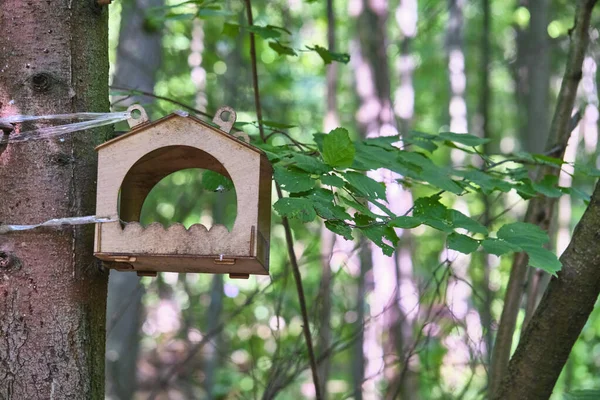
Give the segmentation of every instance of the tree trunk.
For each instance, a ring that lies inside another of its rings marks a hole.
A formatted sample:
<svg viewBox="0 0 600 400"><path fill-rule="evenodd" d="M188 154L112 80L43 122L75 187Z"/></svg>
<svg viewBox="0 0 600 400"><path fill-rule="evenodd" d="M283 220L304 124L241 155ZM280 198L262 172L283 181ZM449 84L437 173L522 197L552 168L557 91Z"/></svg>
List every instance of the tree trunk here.
<svg viewBox="0 0 600 400"><path fill-rule="evenodd" d="M332 273L330 264L337 236L321 223L321 278L319 288L319 295L320 303L318 316L319 320L319 353L323 354L328 351L332 341L331 325L332 291ZM327 66L326 75L326 115L324 123L324 131L328 132L339 126L337 99L338 85L337 63L332 63ZM328 47L331 52L336 51L336 20L333 0L327 0L326 5ZM323 400L328 399L327 384L329 379L332 356L328 356L318 365L319 379Z"/></svg>
<svg viewBox="0 0 600 400"><path fill-rule="evenodd" d="M60 398L104 399L104 358L106 294L107 274L92 256L93 226L65 227L54 230L39 230L0 235L0 364L0 399ZM39 115L87 111L108 112L107 8L98 7L94 1L60 2L30 2L7 0L0 3L0 46L4 60L0 75L0 116L18 114ZM0 187L4 190L0 207L0 221L19 224L39 223L50 218L91 215L95 210L96 155L93 147L107 137L110 129L103 128L66 135L60 138L10 144L0 156Z"/></svg>
<svg viewBox="0 0 600 400"><path fill-rule="evenodd" d="M132 398L136 389L136 368L139 345L139 329L142 306L141 302L143 291L140 285L140 278L134 273L111 271L108 290L107 317L106 372L106 395L114 399L127 400ZM163 0L136 0L122 2L121 22L115 74L113 84L118 87L123 87L150 92L154 92L155 76L161 61L161 32L145 23L145 11L151 7L157 7L164 4ZM126 106L136 103L143 103L144 96L132 96L125 98L117 99L119 106Z"/></svg>
<svg viewBox="0 0 600 400"><path fill-rule="evenodd" d="M597 246L590 246L597 238L593 227L600 222L600 188L598 184L589 207L576 228L571 243L561 257L563 267L557 278L553 278L548 289L525 331L500 387L494 394L495 399L545 399L549 397L573 345L582 329L592 309L600 291L600 283L597 272L597 266L600 259L600 252ZM571 41L566 68L549 136L549 143L561 146L570 132L570 117L579 82L582 75L582 63L589 39L588 33L592 10L597 0L587 0L578 2L574 27L571 31ZM528 208L528 215L533 214L532 220L549 221L554 203L544 199L535 198ZM518 286L524 279L526 262L513 266L509 283ZM515 276L516 266L523 267L519 269L519 276ZM564 147L556 151L562 157ZM498 368L495 373L502 376L503 372Z"/></svg>
<svg viewBox="0 0 600 400"><path fill-rule="evenodd" d="M482 0L482 9L483 13L481 47L481 87L479 108L479 112L481 120L481 129L480 136L483 138L491 138L490 123L491 93L490 80L491 56L491 0ZM491 351L493 344L493 338L492 325L493 321L492 310L492 304L494 297L490 285L490 279L491 267L488 254L481 253L481 266L483 269L483 276L481 282L481 289L484 293L480 311L482 326L485 337L487 363L491 363ZM489 226L491 217L492 205L488 195L482 194L482 201L484 206L482 222L485 226ZM488 145L484 143L484 154L490 154L490 150Z"/></svg>
<svg viewBox="0 0 600 400"><path fill-rule="evenodd" d="M550 58L549 39L547 31L547 27L550 21L549 16L549 0L544 0L532 1L529 7L531 17L528 35L528 81L529 91L527 101L527 121L525 135L522 139L526 151L536 153L544 151L542 145L546 142L549 129L550 116L549 101L550 79ZM539 299L538 292L544 289L541 284L545 275L544 271L531 269L527 285L527 303L525 309L525 318L523 324L524 328L530 320Z"/></svg>

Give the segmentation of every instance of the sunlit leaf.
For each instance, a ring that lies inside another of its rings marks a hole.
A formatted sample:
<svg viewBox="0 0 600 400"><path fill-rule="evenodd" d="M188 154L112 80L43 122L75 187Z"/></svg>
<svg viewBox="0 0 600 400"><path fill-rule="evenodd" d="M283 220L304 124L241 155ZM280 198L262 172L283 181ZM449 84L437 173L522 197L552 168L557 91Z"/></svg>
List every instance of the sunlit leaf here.
<svg viewBox="0 0 600 400"><path fill-rule="evenodd" d="M334 61L339 62L346 64L350 61L350 55L346 53L338 53L329 51L329 50L317 45L313 47L307 46L307 49L314 51L322 58L325 64L329 64Z"/></svg>
<svg viewBox="0 0 600 400"><path fill-rule="evenodd" d="M348 131L343 128L336 128L323 137L323 150L322 155L325 162L332 167L348 167L352 165L356 151L355 147L349 137Z"/></svg>
<svg viewBox="0 0 600 400"><path fill-rule="evenodd" d="M460 252L465 254L469 254L476 251L479 246L479 241L473 239L468 236L454 232L447 236L447 243L449 248Z"/></svg>
<svg viewBox="0 0 600 400"><path fill-rule="evenodd" d="M316 213L310 200L303 198L291 198L283 198L277 201L273 206L275 210L280 216L292 219L298 219L302 222L305 223L313 221L316 217Z"/></svg>
<svg viewBox="0 0 600 400"><path fill-rule="evenodd" d="M281 186L281 188L291 193L295 193L307 191L311 189L315 186L316 181L307 173L297 169L285 168L276 164L274 168L274 178Z"/></svg>
<svg viewBox="0 0 600 400"><path fill-rule="evenodd" d="M461 144L467 146L471 146L473 147L487 143L491 140L486 138L482 138L466 133L461 133L443 132L439 134L439 138Z"/></svg>

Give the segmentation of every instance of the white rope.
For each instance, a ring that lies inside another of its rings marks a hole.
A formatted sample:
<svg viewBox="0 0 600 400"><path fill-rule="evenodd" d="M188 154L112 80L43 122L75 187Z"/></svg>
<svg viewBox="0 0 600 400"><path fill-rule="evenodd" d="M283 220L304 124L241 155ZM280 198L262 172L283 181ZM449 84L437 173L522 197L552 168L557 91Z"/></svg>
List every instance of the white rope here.
<svg viewBox="0 0 600 400"><path fill-rule="evenodd" d="M38 116L18 115L3 117L0 118L0 123L7 124L12 124L37 121L72 120L78 120L83 121L60 125L40 128L28 131L21 132L16 135L12 134L8 136L8 143L14 143L32 140L40 140L62 135L68 133L85 130L112 124L129 119L132 115L128 112L99 113L81 112L83 113L58 114ZM0 139L0 144L7 142L5 140Z"/></svg>
<svg viewBox="0 0 600 400"><path fill-rule="evenodd" d="M51 219L42 223L29 225L12 225L8 224L0 225L0 234L5 234L10 232L32 230L41 227L56 227L80 225L111 222L117 221L118 220L104 217L88 216L81 217L71 217Z"/></svg>

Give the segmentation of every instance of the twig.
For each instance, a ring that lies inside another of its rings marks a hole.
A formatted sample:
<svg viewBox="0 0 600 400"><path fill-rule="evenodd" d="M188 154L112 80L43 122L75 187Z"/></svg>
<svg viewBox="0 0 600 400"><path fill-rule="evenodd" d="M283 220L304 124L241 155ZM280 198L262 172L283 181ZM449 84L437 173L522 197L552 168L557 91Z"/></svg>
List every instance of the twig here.
<svg viewBox="0 0 600 400"><path fill-rule="evenodd" d="M315 399L322 400L320 389L318 374L318 369L311 336L308 314L299 267L293 244L293 238L290 226L286 217L282 217L282 222L285 232L288 254L292 268L298 294L303 322L303 330L307 346L315 392ZM251 59L255 104L260 136L263 141L265 141L265 136L263 124L257 70L257 61L254 34L250 31L250 55ZM253 26L253 21L251 0L245 0L246 5L247 17L249 26ZM283 197L280 186L276 182L276 188L279 199Z"/></svg>
<svg viewBox="0 0 600 400"><path fill-rule="evenodd" d="M251 64L252 70L252 77L254 89L254 97L257 117L259 128L260 136L263 142L266 142L266 138L263 126L262 109L260 101L260 96L258 84L257 66L257 62L254 33L249 32L250 49ZM251 0L245 0L248 26L249 24L250 28L253 24L253 18L252 11Z"/></svg>
<svg viewBox="0 0 600 400"><path fill-rule="evenodd" d="M166 101L179 106L197 114L213 119L213 115L210 114L188 105L184 103L171 98L166 97L157 95L151 92L144 91L136 89L116 86L110 86L110 88L116 90L120 90L154 98L160 100Z"/></svg>

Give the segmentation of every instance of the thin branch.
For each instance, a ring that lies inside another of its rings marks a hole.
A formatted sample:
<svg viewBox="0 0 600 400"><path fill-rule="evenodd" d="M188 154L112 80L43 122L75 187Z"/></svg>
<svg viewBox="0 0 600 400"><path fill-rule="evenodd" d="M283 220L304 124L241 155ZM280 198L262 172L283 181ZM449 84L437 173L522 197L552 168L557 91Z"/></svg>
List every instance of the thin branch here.
<svg viewBox="0 0 600 400"><path fill-rule="evenodd" d="M293 244L293 238L287 217L282 217L282 222L285 232L288 254L292 268L298 294L303 322L303 330L307 346L315 392L315 399L322 400L320 389L317 364L313 346L305 297L298 263ZM265 141L265 137L260 99L259 85L257 71L257 61L254 34L250 31L250 55L251 59L255 104L260 136L263 141ZM253 21L251 0L245 0L246 5L247 17L249 26L253 26ZM279 199L283 197L280 186L276 182L276 188Z"/></svg>
<svg viewBox="0 0 600 400"><path fill-rule="evenodd" d="M262 109L260 101L260 94L258 84L257 65L257 61L255 43L255 37L253 32L249 32L250 50L251 63L252 71L252 77L254 89L254 97L257 117L259 128L260 136L263 142L266 142L266 137L264 131L262 113ZM252 11L251 0L245 0L247 16L248 25L253 27L253 18Z"/></svg>

